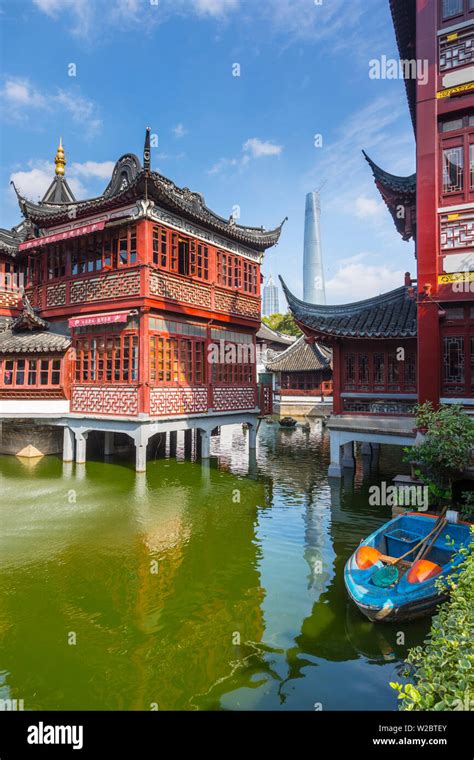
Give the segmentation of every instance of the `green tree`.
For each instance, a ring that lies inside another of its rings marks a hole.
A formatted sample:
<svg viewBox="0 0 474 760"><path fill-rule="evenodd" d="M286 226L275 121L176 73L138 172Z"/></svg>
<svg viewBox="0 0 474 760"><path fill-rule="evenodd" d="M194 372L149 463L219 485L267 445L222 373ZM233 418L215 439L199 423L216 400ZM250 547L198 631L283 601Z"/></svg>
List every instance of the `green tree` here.
<svg viewBox="0 0 474 760"><path fill-rule="evenodd" d="M285 335L295 336L298 337L302 335L301 331L298 327L293 316L289 311L285 314L274 314L267 317L263 317L262 321L272 329Z"/></svg>
<svg viewBox="0 0 474 760"><path fill-rule="evenodd" d="M430 401L415 408L417 427L425 433L422 442L405 451L408 460L415 458L419 466L418 475L430 489L430 494L440 503L451 500L452 483L455 478L460 476L470 463L471 455L471 450L474 446L474 424L471 418L460 405L442 405L435 410Z"/></svg>

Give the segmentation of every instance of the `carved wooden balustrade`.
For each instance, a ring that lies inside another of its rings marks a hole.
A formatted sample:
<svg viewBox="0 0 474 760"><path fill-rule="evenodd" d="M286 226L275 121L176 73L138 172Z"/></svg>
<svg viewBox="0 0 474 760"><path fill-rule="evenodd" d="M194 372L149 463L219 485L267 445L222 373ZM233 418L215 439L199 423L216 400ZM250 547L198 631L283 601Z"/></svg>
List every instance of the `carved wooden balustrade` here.
<svg viewBox="0 0 474 760"><path fill-rule="evenodd" d="M203 310L260 321L260 298L240 292L175 274L165 272L145 264L116 270L71 277L44 283L36 287L27 287L27 292L33 305L49 314L51 310L74 306L80 307L100 303L113 302L115 308L120 301L128 301L136 299L155 299L167 302L172 310L173 303L192 307Z"/></svg>

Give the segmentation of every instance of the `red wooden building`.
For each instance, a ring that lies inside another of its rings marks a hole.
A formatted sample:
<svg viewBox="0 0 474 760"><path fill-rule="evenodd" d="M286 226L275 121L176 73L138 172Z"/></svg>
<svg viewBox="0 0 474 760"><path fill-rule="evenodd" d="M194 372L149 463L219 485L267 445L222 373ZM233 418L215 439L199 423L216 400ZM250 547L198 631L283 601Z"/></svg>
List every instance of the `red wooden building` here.
<svg viewBox="0 0 474 760"><path fill-rule="evenodd" d="M474 0L389 0L416 140L417 163L415 175L400 178L384 171L366 155L377 186L404 241L414 240L417 275L412 281L408 274L401 288L366 301L339 306L314 306L300 301L285 289L294 317L309 340L328 343L334 349L334 416L331 421L331 474L341 475L341 447L344 466L353 463L353 441L374 445L382 443L410 443L412 421L408 416L415 402L429 400L435 403L462 403L470 410L474 400Z"/></svg>
<svg viewBox="0 0 474 760"><path fill-rule="evenodd" d="M76 201L65 178L65 157L61 144L55 160L57 173L42 202L34 203L17 193L24 222L10 231L0 230L0 415L4 420L24 414L64 427L64 457L71 460L75 441L77 462L85 461L87 432L100 429L110 437L114 432L128 432L137 445L137 469L143 470L147 440L156 433L195 429L201 432L203 458L208 456L210 431L218 425L240 421L250 424L250 442L253 447L258 404L255 356L256 334L261 325L260 268L265 250L278 242L282 225L273 230L243 226L208 209L201 194L180 187L151 169L148 129L142 164L136 155L126 154L117 161L110 181L101 197Z"/></svg>

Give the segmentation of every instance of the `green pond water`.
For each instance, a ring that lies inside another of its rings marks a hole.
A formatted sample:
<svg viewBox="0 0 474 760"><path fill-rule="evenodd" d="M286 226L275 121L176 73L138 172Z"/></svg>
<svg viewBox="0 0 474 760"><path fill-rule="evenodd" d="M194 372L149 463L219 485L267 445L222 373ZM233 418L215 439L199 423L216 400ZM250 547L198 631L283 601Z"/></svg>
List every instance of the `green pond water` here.
<svg viewBox="0 0 474 760"><path fill-rule="evenodd" d="M24 709L167 710L316 709L396 709L397 699L388 681L399 679L398 670L408 647L419 644L428 631L430 621L378 626L366 621L347 598L343 580L344 563L363 537L389 518L389 509L368 506L368 486L404 470L399 450L383 450L378 474L364 474L359 463L355 476L340 482L326 479L330 442L317 421L309 432L281 430L277 424L260 426L256 459L249 463L246 434L240 427L223 428L221 438L213 438L210 466L186 460L180 446L176 458L163 457L149 462L146 475L135 475L131 458L117 455L111 462L90 461L84 466L65 465L54 456L30 465L11 457L0 457L0 698L24 699Z"/></svg>

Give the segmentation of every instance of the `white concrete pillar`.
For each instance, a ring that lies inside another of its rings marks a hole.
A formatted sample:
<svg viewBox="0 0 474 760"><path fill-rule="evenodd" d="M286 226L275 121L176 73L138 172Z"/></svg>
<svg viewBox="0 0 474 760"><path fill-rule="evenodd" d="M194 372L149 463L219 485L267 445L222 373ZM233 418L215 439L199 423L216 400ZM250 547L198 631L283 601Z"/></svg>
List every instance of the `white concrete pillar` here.
<svg viewBox="0 0 474 760"><path fill-rule="evenodd" d="M76 440L76 464L86 464L86 445L88 433L83 433L75 432Z"/></svg>
<svg viewBox="0 0 474 760"><path fill-rule="evenodd" d="M63 430L63 462L74 462L74 449L75 439L74 432L70 428L65 426Z"/></svg>
<svg viewBox="0 0 474 760"><path fill-rule="evenodd" d="M343 446L342 467L344 468L353 469L355 468L354 445L354 442L350 441L351 442L344 443Z"/></svg>
<svg viewBox="0 0 474 760"><path fill-rule="evenodd" d="M330 463L328 471L328 477L342 478L341 455L341 446L339 432L330 430Z"/></svg>
<svg viewBox="0 0 474 760"><path fill-rule="evenodd" d="M205 460L210 458L210 441L211 437L209 431L200 430L201 450L201 459Z"/></svg>
<svg viewBox="0 0 474 760"><path fill-rule="evenodd" d="M255 450L256 448L257 432L256 425L249 425L248 432L249 450Z"/></svg>
<svg viewBox="0 0 474 760"><path fill-rule="evenodd" d="M114 452L114 432L105 432L104 441L104 454L106 457L111 456Z"/></svg>
<svg viewBox="0 0 474 760"><path fill-rule="evenodd" d="M146 472L146 465L147 457L146 459L147 451L147 444L136 443L136 472Z"/></svg>

